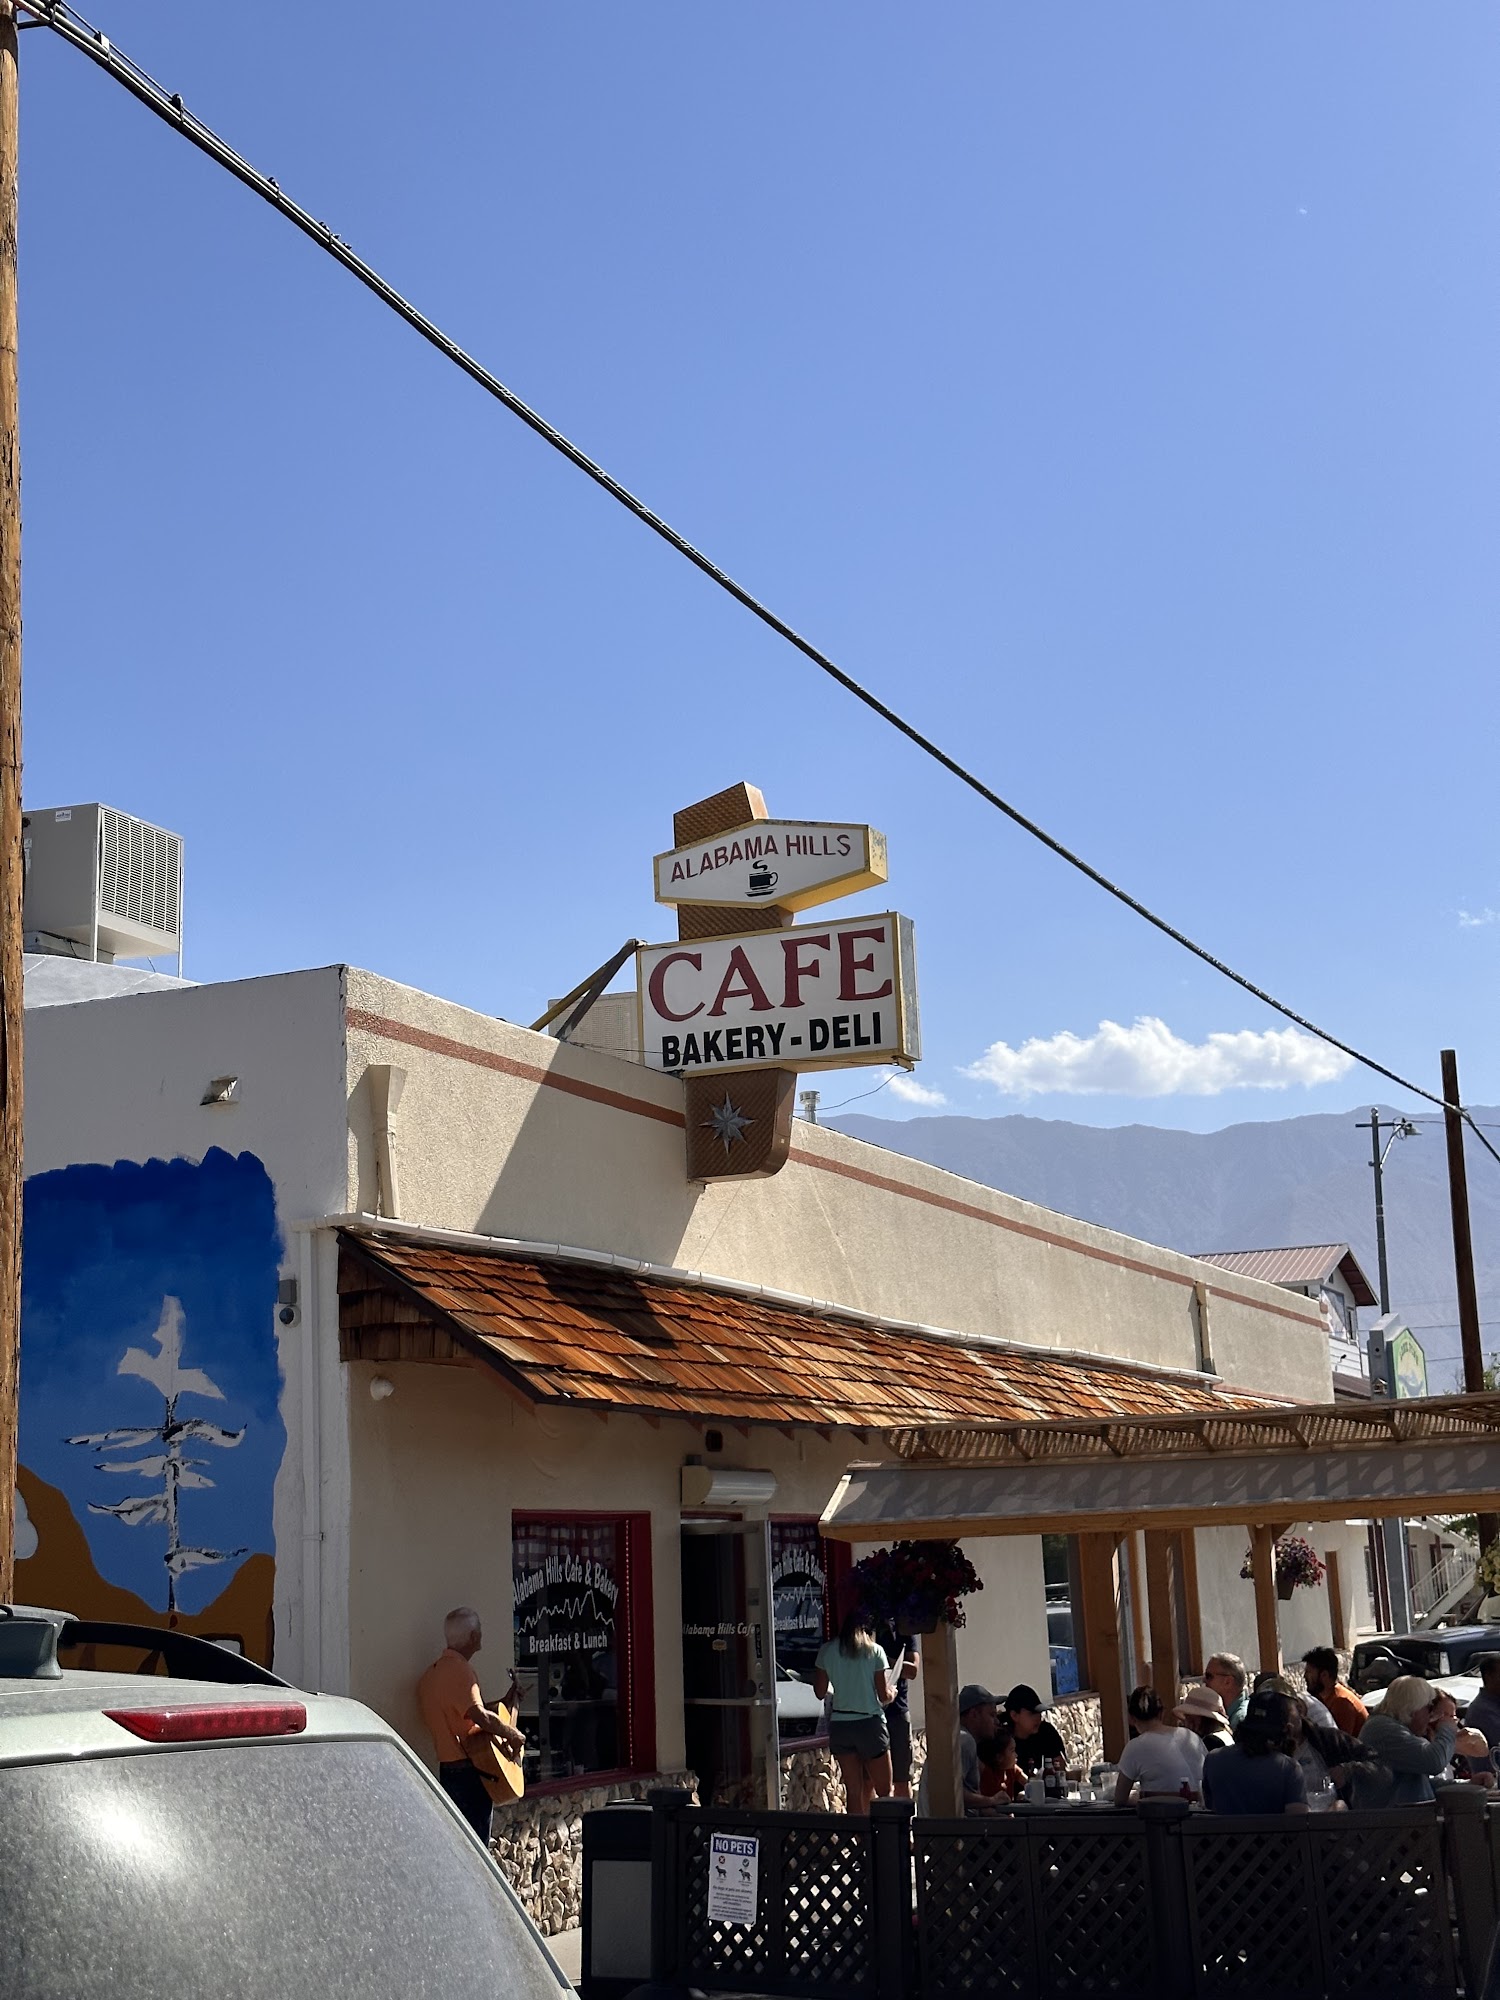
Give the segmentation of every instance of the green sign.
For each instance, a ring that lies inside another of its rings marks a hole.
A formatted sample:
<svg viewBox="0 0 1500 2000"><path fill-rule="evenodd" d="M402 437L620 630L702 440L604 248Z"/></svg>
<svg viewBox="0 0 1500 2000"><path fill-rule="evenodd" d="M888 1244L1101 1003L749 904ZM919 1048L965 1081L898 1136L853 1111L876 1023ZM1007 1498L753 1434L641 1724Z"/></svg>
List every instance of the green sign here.
<svg viewBox="0 0 1500 2000"><path fill-rule="evenodd" d="M1389 1363L1398 1399L1422 1398L1428 1395L1427 1363L1424 1350L1410 1329L1402 1327L1395 1333L1389 1344Z"/></svg>

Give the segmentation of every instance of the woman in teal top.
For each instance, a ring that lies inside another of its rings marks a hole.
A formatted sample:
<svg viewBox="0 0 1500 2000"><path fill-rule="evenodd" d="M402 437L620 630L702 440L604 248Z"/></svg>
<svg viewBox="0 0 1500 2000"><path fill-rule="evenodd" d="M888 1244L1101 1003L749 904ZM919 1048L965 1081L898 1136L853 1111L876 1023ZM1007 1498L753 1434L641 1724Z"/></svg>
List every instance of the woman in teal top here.
<svg viewBox="0 0 1500 2000"><path fill-rule="evenodd" d="M844 1621L838 1637L825 1642L816 1658L813 1685L820 1700L832 1696L829 1741L843 1776L848 1813L867 1816L872 1797L891 1797L893 1781L889 1734L884 1711L894 1698L895 1690L886 1653L876 1641L870 1622L860 1613L851 1613Z"/></svg>

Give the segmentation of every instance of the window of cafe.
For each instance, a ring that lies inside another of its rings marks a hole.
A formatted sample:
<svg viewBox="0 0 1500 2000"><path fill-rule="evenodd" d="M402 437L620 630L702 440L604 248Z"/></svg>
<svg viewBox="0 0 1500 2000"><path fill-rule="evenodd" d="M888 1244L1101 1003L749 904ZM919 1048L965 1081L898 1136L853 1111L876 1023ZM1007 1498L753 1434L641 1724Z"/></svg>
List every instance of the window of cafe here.
<svg viewBox="0 0 1500 2000"><path fill-rule="evenodd" d="M1075 1536L1051 1533L1042 1535L1047 1624L1053 1700L1077 1692L1089 1685L1082 1616L1082 1598L1079 1542Z"/></svg>
<svg viewBox="0 0 1500 2000"><path fill-rule="evenodd" d="M592 1773L654 1769L654 1697L648 1515L516 1515L513 1522L514 1666L520 1689L519 1724L526 1736L524 1767L528 1785L577 1781Z"/></svg>
<svg viewBox="0 0 1500 2000"><path fill-rule="evenodd" d="M848 1549L842 1545L827 1543L819 1532L816 1518L772 1519L770 1526L772 1582L777 1670L778 1731L783 1739L821 1737L827 1728L822 1706L811 1690L817 1650L837 1628L837 1585L848 1565Z"/></svg>

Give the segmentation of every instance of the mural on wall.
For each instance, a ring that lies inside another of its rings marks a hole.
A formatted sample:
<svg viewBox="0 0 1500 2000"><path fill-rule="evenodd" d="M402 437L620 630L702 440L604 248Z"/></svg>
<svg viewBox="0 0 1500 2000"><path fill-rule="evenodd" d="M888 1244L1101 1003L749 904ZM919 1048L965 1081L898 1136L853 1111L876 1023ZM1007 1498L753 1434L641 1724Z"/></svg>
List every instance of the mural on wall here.
<svg viewBox="0 0 1500 2000"><path fill-rule="evenodd" d="M269 1662L274 1555L271 1495L285 1444L274 1321L282 1251L271 1180L257 1157L212 1150L202 1159L68 1167L27 1181L23 1262L21 1427L17 1596L94 1616L159 1622L237 1641L253 1657Z"/></svg>
<svg viewBox="0 0 1500 2000"><path fill-rule="evenodd" d="M166 1530L167 1612L177 1612L177 1581L187 1570L220 1565L248 1552L244 1546L227 1552L182 1543L179 1497L183 1488L209 1489L216 1483L203 1471L209 1461L188 1454L187 1447L200 1443L230 1449L243 1441L246 1429L231 1431L199 1417L179 1418L177 1406L181 1396L224 1401L223 1391L201 1370L180 1367L183 1311L179 1298L165 1297L155 1338L157 1354L130 1347L118 1363L117 1374L138 1376L156 1388L163 1400L163 1417L154 1429L127 1427L72 1437L67 1442L109 1452L135 1452L150 1444L160 1447L159 1453L142 1458L96 1460L95 1470L161 1482L153 1491L112 1503L89 1501L89 1512L112 1517L131 1527L161 1524Z"/></svg>

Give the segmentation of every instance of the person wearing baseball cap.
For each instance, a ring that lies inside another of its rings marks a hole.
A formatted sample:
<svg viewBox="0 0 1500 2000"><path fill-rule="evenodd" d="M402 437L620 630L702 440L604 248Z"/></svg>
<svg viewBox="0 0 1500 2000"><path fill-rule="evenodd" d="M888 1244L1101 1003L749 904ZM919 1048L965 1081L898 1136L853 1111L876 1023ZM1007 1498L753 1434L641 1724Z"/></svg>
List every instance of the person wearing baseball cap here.
<svg viewBox="0 0 1500 2000"><path fill-rule="evenodd" d="M1045 1719L1045 1712L1052 1705L1043 1701L1035 1689L1027 1684L1016 1684L1005 1698L1004 1708L1015 1738L1017 1760L1029 1776L1041 1770L1043 1765L1055 1759L1066 1761L1066 1747L1054 1726Z"/></svg>
<svg viewBox="0 0 1500 2000"><path fill-rule="evenodd" d="M959 1746L964 1810L967 1817L988 1814L998 1809L997 1801L983 1793L979 1744L994 1738L999 1726L999 1704L996 1697L982 1684L970 1683L961 1688L958 1699L960 1725Z"/></svg>

